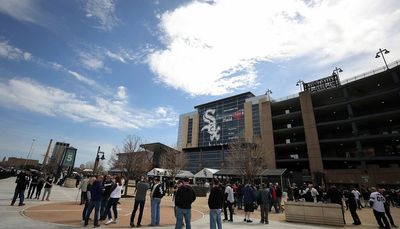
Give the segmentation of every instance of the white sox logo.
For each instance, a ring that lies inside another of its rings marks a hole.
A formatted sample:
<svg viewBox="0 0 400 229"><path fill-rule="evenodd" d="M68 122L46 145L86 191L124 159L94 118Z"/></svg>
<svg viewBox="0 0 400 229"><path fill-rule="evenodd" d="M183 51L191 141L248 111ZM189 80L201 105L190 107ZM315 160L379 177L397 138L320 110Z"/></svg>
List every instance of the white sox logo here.
<svg viewBox="0 0 400 229"><path fill-rule="evenodd" d="M210 140L212 141L214 140L218 141L220 139L220 135L219 133L221 128L218 126L217 125L216 118L214 117L215 109L207 109L203 116L203 121L208 124L204 126L200 131L207 130L207 132L210 136Z"/></svg>

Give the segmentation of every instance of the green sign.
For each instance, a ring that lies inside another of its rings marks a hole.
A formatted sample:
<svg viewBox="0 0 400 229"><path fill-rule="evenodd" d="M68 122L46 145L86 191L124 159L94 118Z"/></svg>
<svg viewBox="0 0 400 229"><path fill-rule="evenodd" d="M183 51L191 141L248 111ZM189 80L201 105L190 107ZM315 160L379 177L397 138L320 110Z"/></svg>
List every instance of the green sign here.
<svg viewBox="0 0 400 229"><path fill-rule="evenodd" d="M65 152L63 161L62 166L65 166L70 167L74 166L74 165L76 154L77 149L73 148L71 148L67 147Z"/></svg>

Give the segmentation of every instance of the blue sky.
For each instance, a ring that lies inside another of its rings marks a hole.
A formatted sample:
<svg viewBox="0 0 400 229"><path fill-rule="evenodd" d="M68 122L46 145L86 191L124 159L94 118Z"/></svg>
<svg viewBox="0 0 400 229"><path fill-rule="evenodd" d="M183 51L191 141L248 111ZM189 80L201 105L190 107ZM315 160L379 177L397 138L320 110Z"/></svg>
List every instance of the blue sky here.
<svg viewBox="0 0 400 229"><path fill-rule="evenodd" d="M277 98L296 93L300 90L295 85L298 80L310 81L330 75L334 67L340 67L345 71L339 76L342 80L382 66L382 60L373 58L379 48L386 48L392 52L386 56L388 62L398 60L400 51L400 2L395 0L376 1L372 0L337 1L307 0L264 1L228 0L205 1L143 0L128 1L112 0L31 1L25 0L0 0L0 156L26 157L32 141L36 139L32 158L42 159L50 139L68 142L78 149L77 165L94 159L97 146L101 146L107 157L113 147L120 145L128 134L140 136L144 142L162 142L168 145L176 144L179 114L192 111L195 105L247 91L260 95L269 89L273 92L272 97Z"/></svg>

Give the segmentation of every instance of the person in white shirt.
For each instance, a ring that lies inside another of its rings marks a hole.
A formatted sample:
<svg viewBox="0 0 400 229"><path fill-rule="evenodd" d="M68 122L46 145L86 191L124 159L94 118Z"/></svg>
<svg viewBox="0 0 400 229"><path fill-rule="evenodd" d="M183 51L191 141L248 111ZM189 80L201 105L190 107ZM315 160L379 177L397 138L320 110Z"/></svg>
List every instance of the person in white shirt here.
<svg viewBox="0 0 400 229"><path fill-rule="evenodd" d="M361 193L355 188L353 188L351 192L354 196L357 204L357 208L361 210L361 209L363 206L361 204L360 197Z"/></svg>
<svg viewBox="0 0 400 229"><path fill-rule="evenodd" d="M228 219L227 212L227 208L229 208L230 218L229 217L229 222L233 222L233 206L232 206L234 202L234 193L230 183L228 181L224 194L225 192L224 210L224 217L225 217L223 221L227 221Z"/></svg>
<svg viewBox="0 0 400 229"><path fill-rule="evenodd" d="M384 196L373 187L371 189L370 201L370 205L373 209L373 212L377 222L380 228L384 228L389 229L391 228L389 223L385 215L385 210L384 206L385 200ZM382 222L383 220L383 224Z"/></svg>
<svg viewBox="0 0 400 229"><path fill-rule="evenodd" d="M310 192L312 199L314 203L317 203L317 197L319 194L317 190L313 187L313 184L309 184L307 188L305 190L306 195L309 191Z"/></svg>
<svg viewBox="0 0 400 229"><path fill-rule="evenodd" d="M108 217L108 221L105 224L107 225L111 223L117 223L118 214L117 207L118 202L121 197L121 194L123 185L120 177L118 175L116 178L115 176L115 181L111 189L110 199L109 200L105 211ZM114 214L114 220L112 220L111 213L111 206Z"/></svg>

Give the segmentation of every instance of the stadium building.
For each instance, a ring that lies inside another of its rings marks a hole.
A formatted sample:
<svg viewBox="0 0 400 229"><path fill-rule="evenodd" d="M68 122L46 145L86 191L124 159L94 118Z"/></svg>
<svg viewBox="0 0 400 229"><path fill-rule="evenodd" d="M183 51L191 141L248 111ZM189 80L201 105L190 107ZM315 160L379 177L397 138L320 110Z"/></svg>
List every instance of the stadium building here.
<svg viewBox="0 0 400 229"><path fill-rule="evenodd" d="M263 141L265 157L264 161L267 168L287 168L296 182L318 180L329 183L372 185L400 185L399 169L400 159L400 61L389 65L388 69L378 69L341 82L336 72L328 77L305 83L300 81L302 91L296 95L275 100L270 97L270 93L258 96L248 92L195 106L196 111L181 115L178 134L178 147L187 154L188 162L187 169L195 173L204 168L227 169L228 143L234 139L242 138L251 143L257 138Z"/></svg>

